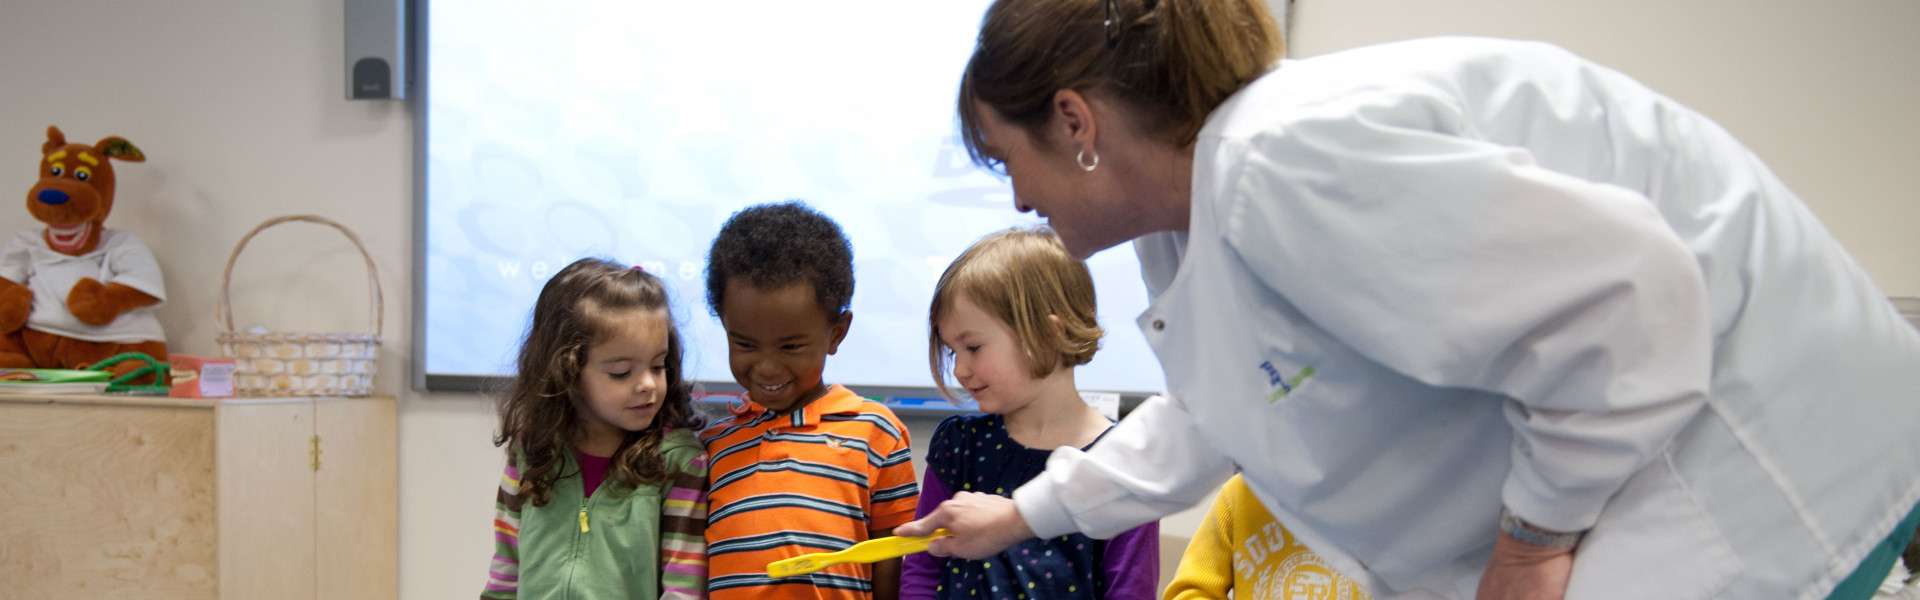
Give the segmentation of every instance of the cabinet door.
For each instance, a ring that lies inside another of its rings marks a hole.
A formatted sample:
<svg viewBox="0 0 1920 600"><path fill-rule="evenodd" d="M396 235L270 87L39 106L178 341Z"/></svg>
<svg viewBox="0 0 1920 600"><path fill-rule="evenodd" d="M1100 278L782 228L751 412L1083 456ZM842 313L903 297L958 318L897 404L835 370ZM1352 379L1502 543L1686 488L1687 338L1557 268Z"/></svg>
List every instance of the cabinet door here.
<svg viewBox="0 0 1920 600"><path fill-rule="evenodd" d="M220 598L315 600L315 489L311 453L314 424L313 403L309 400L223 401L217 409L216 467L218 484Z"/></svg>
<svg viewBox="0 0 1920 600"><path fill-rule="evenodd" d="M213 598L216 592L212 412L209 408L39 402L0 400L0 528L0 598L131 598L181 600Z"/></svg>
<svg viewBox="0 0 1920 600"><path fill-rule="evenodd" d="M359 399L322 399L315 402L316 430L320 440L320 468L316 474L319 598L388 599L397 598L397 431L395 402L389 398L363 398Z"/></svg>

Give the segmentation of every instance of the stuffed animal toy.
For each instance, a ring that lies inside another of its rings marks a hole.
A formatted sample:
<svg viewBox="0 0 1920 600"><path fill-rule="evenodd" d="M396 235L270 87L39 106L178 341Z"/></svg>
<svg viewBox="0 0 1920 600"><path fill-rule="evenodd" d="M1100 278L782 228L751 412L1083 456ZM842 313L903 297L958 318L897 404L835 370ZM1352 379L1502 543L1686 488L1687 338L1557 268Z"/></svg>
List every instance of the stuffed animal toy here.
<svg viewBox="0 0 1920 600"><path fill-rule="evenodd" d="M122 352L142 352L164 362L168 353L156 310L165 297L161 270L151 250L131 233L103 227L115 199L115 175L111 161L142 162L145 155L125 139L111 135L92 145L68 143L60 129L49 126L36 181L26 195L27 209L45 228L21 232L0 248L0 367L83 368ZM140 367L136 362L124 362L112 368L120 374Z"/></svg>

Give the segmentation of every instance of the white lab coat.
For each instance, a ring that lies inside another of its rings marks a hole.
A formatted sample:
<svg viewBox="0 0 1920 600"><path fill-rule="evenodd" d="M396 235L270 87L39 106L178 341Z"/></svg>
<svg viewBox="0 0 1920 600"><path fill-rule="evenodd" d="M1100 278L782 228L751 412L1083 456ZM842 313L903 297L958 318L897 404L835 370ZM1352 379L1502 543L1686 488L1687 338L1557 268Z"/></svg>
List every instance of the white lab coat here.
<svg viewBox="0 0 1920 600"><path fill-rule="evenodd" d="M1543 44L1450 38L1390 44L1284 63L1215 110L1196 143L1190 228L1136 240L1153 301L1139 322L1164 367L1171 396L1147 401L1092 451L1058 450L1044 474L1014 495L1023 515L1042 538L1071 530L1106 536L1193 504L1239 468L1271 511L1340 571L1364 581L1377 597L1471 597L1495 538L1501 505L1541 527L1590 531L1577 552L1569 598L1818 598L1830 591L1920 498L1920 339L1797 198L1753 155L1716 124L1614 72Z"/></svg>

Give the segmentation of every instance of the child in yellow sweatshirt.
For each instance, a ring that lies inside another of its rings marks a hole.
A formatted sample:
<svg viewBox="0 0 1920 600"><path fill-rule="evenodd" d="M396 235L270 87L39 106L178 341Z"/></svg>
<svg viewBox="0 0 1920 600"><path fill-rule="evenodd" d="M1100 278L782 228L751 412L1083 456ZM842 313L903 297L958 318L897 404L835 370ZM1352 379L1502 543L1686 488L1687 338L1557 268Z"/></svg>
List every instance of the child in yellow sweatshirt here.
<svg viewBox="0 0 1920 600"><path fill-rule="evenodd" d="M1222 487L1213 506L1185 551L1176 572L1164 594L1164 600L1304 598L1326 598L1332 600L1365 600L1371 597L1357 582L1336 572L1317 555L1296 539L1268 512L1238 474Z"/></svg>

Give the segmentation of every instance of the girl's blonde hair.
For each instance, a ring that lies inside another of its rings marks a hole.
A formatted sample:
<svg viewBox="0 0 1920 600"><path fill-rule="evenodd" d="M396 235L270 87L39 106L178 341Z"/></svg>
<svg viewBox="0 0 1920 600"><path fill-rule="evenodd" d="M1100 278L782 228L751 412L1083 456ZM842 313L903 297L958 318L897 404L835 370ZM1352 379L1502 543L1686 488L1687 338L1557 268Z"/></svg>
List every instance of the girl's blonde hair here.
<svg viewBox="0 0 1920 600"><path fill-rule="evenodd" d="M1148 133L1180 147L1191 144L1210 113L1233 94L1268 70L1283 54L1283 41L1265 0L996 0L985 12L975 50L964 69L957 99L963 141L975 163L991 168L996 162L982 151L981 117L974 102L981 102L1044 145L1047 139L1038 134L1052 114L1051 101L1058 90L1098 90L1135 109Z"/></svg>
<svg viewBox="0 0 1920 600"><path fill-rule="evenodd" d="M954 260L938 280L929 311L930 368L942 395L952 399L946 376L951 366L939 328L939 321L961 296L1010 327L1025 357L1033 378L1047 377L1057 369L1084 365L1092 359L1104 334L1096 319L1096 298L1091 276L1085 263L1073 257L1049 228L1011 228L981 238Z"/></svg>
<svg viewBox="0 0 1920 600"><path fill-rule="evenodd" d="M700 424L691 407L690 388L682 371L682 343L671 316L665 284L655 275L600 259L589 258L577 260L554 275L544 286L534 306L530 326L518 357L516 378L496 404L501 427L493 443L506 446L524 462L520 492L537 507L549 501L555 481L572 474L561 472L581 422L574 401L585 397L578 383L591 346L604 340L610 316L632 310L656 310L668 313L668 343L662 405L649 428L627 433L612 458L607 480L629 487L664 481L669 473L659 449L667 431L674 429L697 429Z"/></svg>

